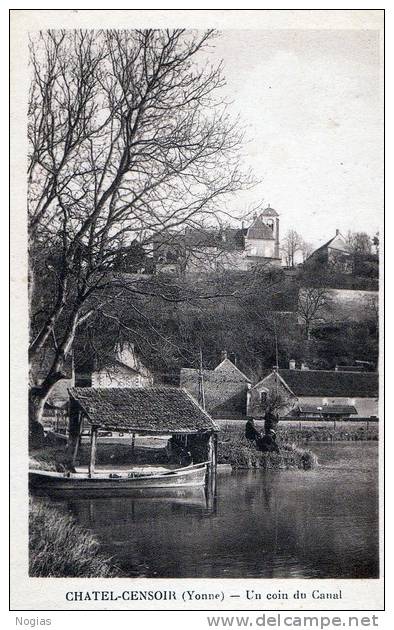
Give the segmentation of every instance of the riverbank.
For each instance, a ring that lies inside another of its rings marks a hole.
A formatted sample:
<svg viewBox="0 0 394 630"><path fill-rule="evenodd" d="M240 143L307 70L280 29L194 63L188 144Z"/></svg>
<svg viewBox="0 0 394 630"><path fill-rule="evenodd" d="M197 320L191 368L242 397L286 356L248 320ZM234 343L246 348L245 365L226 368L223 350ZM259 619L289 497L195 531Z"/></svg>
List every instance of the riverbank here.
<svg viewBox="0 0 394 630"><path fill-rule="evenodd" d="M334 424L333 422L302 422L298 423L281 420L277 426L277 431L278 439L284 444L304 444L310 441L317 442L365 441L379 441L379 422L372 423L350 422L339 421ZM245 420L231 420L222 419L216 420L222 431L233 430L238 430L243 433L245 425ZM258 430L263 431L264 427L264 421L256 421L255 423Z"/></svg>
<svg viewBox="0 0 394 630"><path fill-rule="evenodd" d="M111 559L101 553L99 543L93 534L79 526L74 519L54 506L30 500L29 507L29 577L101 577L106 578L118 576L120 572Z"/></svg>
<svg viewBox="0 0 394 630"><path fill-rule="evenodd" d="M317 458L311 450L300 447L293 443L289 443L279 439L278 444L280 449L280 453L267 453L258 451L253 443L246 439L244 435L244 427L227 426L222 428L218 436L218 464L230 464L233 470L242 469L254 469L269 470L292 469L311 470L317 466Z"/></svg>
<svg viewBox="0 0 394 630"><path fill-rule="evenodd" d="M307 426L303 425L300 429L298 426L281 425L279 422L278 429L278 438L285 442L308 443L309 441L318 442L362 441L377 441L379 438L379 431L377 423L368 427L358 426L353 426L347 422L335 427L331 426Z"/></svg>
<svg viewBox="0 0 394 630"><path fill-rule="evenodd" d="M317 460L312 451L296 444L296 439L279 439L280 453L263 453L257 450L254 444L244 438L244 427L231 425L222 428L218 435L218 464L230 465L232 469L258 469L265 470L294 469L309 470L315 468L317 464ZM124 444L99 444L96 461L98 465L124 466L130 464L142 464L147 461L152 464L165 465L168 460L164 449L135 449L132 453L130 445ZM29 465L30 469L36 469L58 471L63 471L67 469L66 449L64 445L55 445L51 444L46 447L31 452ZM84 445L79 449L78 465L87 465L89 460L89 445Z"/></svg>

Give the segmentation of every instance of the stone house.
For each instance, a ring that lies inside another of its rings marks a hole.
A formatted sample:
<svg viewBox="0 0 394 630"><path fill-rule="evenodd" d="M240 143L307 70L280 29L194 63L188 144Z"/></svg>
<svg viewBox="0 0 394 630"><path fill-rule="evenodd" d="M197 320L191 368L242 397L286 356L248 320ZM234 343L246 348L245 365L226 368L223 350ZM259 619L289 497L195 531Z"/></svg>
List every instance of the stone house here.
<svg viewBox="0 0 394 630"><path fill-rule="evenodd" d="M202 373L205 397L205 405L207 410L213 417L220 418L243 418L246 414L247 394L251 386L251 384L247 376L237 368L235 364L227 358L225 351L222 355L222 359L215 369L209 370L204 369ZM182 368L180 372L180 387L183 388L197 400L199 397L199 370L192 368Z"/></svg>
<svg viewBox="0 0 394 630"><path fill-rule="evenodd" d="M193 273L228 270L248 271L257 265L268 264L277 267L281 267L281 260L279 244L279 213L268 205L259 216L256 213L251 223L247 228L243 223L241 228L227 227L220 230L216 229L202 229L186 228L185 233L166 233L160 236L153 245L153 255L156 262L156 268L161 271L171 273Z"/></svg>
<svg viewBox="0 0 394 630"><path fill-rule="evenodd" d="M108 357L102 365L94 364L88 368L84 367L83 371L77 372L75 381L77 386L83 386L99 388L109 388L114 387L123 388L148 387L153 385L153 376L149 369L143 364L133 344L126 344L122 347L117 347L112 355Z"/></svg>
<svg viewBox="0 0 394 630"><path fill-rule="evenodd" d="M271 392L277 392L287 399L288 403L281 413L282 417L289 415L293 417L299 415L314 417L322 417L337 416L355 418L367 418L379 415L378 404L379 389L377 372L341 371L340 368L332 371L324 370L295 369L295 361L290 361L291 369L267 370L262 379L251 388L248 400L248 416L263 417L263 404Z"/></svg>
<svg viewBox="0 0 394 630"><path fill-rule="evenodd" d="M305 269L317 269L326 270L330 268L336 269L338 271L348 273L352 273L352 258L346 243L345 239L337 228L335 236L314 251L306 260L303 264Z"/></svg>

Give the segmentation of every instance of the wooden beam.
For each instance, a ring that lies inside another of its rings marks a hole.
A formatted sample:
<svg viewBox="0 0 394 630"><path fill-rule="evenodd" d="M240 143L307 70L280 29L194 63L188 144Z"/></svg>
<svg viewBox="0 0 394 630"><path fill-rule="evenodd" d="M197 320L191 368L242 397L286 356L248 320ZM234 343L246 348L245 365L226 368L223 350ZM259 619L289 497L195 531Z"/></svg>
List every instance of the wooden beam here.
<svg viewBox="0 0 394 630"><path fill-rule="evenodd" d="M208 440L208 454L209 468L211 473L213 473L215 468L215 458L216 460L215 453L214 435L215 434L211 433Z"/></svg>
<svg viewBox="0 0 394 630"><path fill-rule="evenodd" d="M72 455L72 459L71 461L72 467L75 467L78 451L80 445L82 432L83 428L83 417L81 413L79 413L78 423L79 421L78 435L76 436L73 450Z"/></svg>
<svg viewBox="0 0 394 630"><path fill-rule="evenodd" d="M94 472L96 455L97 441L98 427L94 426L92 426L91 433L91 447L90 452L89 473L89 477L93 476Z"/></svg>
<svg viewBox="0 0 394 630"><path fill-rule="evenodd" d="M213 437L214 443L213 456L214 454L214 470L216 474L217 468L217 460L218 442L218 436L216 432Z"/></svg>

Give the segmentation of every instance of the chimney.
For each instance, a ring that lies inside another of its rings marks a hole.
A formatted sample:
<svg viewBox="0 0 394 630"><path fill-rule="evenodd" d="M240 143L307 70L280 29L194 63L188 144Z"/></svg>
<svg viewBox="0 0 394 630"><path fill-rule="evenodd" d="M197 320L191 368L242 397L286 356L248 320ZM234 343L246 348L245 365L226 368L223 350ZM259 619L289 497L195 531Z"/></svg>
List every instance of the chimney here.
<svg viewBox="0 0 394 630"><path fill-rule="evenodd" d="M301 370L304 371L309 370L309 368L303 361L301 364Z"/></svg>
<svg viewBox="0 0 394 630"><path fill-rule="evenodd" d="M242 221L241 224L242 232L244 229L244 221Z"/></svg>
<svg viewBox="0 0 394 630"><path fill-rule="evenodd" d="M293 359L292 358L289 362L289 369L291 370L295 370L296 368L296 361Z"/></svg>
<svg viewBox="0 0 394 630"><path fill-rule="evenodd" d="M337 227L336 232L336 236L340 235L339 234L339 230Z"/></svg>
<svg viewBox="0 0 394 630"><path fill-rule="evenodd" d="M221 352L221 358L220 362L225 361L223 360L227 359L227 352L228 351L224 350L222 351Z"/></svg>

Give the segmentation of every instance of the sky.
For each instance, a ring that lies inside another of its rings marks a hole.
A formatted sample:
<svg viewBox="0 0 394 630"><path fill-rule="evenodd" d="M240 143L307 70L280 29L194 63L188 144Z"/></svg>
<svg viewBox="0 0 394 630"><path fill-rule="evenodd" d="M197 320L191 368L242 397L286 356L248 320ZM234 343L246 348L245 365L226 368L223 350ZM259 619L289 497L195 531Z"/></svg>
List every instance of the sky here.
<svg viewBox="0 0 394 630"><path fill-rule="evenodd" d="M344 235L349 230L375 233L381 225L383 216L383 143L382 103L380 91L379 50L378 32L373 30L232 30L221 32L209 54L210 60L223 59L226 86L223 90L225 96L231 99L230 109L235 115L239 114L246 129L247 142L244 147L244 163L251 167L260 183L253 189L228 202L230 212L244 212L249 206L263 202L264 208L268 203L280 213L282 236L292 227L316 247L334 236L337 227Z"/></svg>

